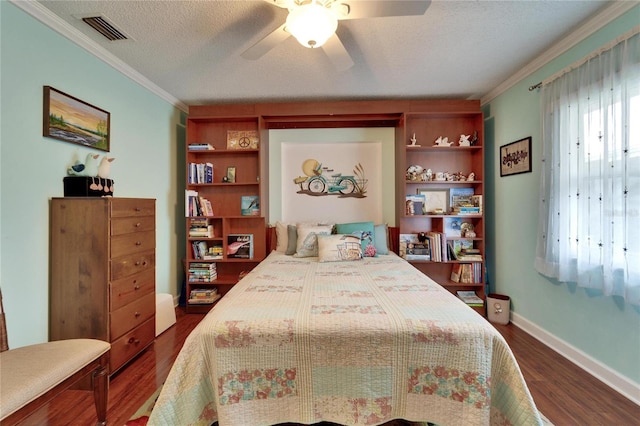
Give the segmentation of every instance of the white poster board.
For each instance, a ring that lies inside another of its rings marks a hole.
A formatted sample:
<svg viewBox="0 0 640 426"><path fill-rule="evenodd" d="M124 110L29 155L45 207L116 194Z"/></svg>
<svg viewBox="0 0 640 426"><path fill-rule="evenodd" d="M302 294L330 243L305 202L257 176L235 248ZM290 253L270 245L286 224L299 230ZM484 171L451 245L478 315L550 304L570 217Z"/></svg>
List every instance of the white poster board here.
<svg viewBox="0 0 640 426"><path fill-rule="evenodd" d="M287 223L310 222L342 223L360 221L382 222L382 183L381 179L382 159L382 151L381 142L347 142L309 143L283 142L281 150L282 198L282 221Z"/></svg>

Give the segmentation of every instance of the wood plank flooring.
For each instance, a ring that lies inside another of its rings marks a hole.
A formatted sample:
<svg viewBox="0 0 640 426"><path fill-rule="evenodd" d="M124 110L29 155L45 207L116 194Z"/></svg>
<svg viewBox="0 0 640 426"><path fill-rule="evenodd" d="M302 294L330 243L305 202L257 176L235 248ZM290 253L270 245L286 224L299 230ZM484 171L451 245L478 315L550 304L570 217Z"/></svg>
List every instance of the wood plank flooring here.
<svg viewBox="0 0 640 426"><path fill-rule="evenodd" d="M640 424L640 407L611 389L518 328L512 325L496 325L513 350L538 408L557 426L574 425L586 425L593 426L604 425L623 426ZM185 314L183 308L176 308L177 323L157 338L154 345L138 357L123 370L111 377L108 410L108 425L122 426L166 378L173 362L188 335L204 315ZM83 425L95 425L96 417L91 393L71 389L32 415L25 424L42 426Z"/></svg>

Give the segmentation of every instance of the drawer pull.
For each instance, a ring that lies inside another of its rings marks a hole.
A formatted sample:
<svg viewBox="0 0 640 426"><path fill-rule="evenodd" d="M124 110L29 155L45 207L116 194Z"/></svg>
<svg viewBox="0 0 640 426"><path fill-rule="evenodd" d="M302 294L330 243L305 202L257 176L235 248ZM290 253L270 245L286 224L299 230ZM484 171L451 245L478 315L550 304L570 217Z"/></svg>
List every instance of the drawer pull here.
<svg viewBox="0 0 640 426"><path fill-rule="evenodd" d="M135 224L136 229L137 228L141 226L141 223L139 222Z"/></svg>
<svg viewBox="0 0 640 426"><path fill-rule="evenodd" d="M138 266L142 263L140 261L136 261L135 264L135 266Z"/></svg>
<svg viewBox="0 0 640 426"><path fill-rule="evenodd" d="M140 340L135 338L136 337L131 337L128 341L129 344L135 343L133 344L139 344L140 342Z"/></svg>
<svg viewBox="0 0 640 426"><path fill-rule="evenodd" d="M140 285L136 284L134 287L134 291L135 289L136 291L140 289L141 288Z"/></svg>
<svg viewBox="0 0 640 426"><path fill-rule="evenodd" d="M143 266L146 266L148 264L146 263L148 262L144 261L142 262Z"/></svg>
<svg viewBox="0 0 640 426"><path fill-rule="evenodd" d="M136 241L135 245L138 246L142 245L142 242L138 241Z"/></svg>
<svg viewBox="0 0 640 426"><path fill-rule="evenodd" d="M140 317L141 313L137 312L135 312L134 315L136 318Z"/></svg>
<svg viewBox="0 0 640 426"><path fill-rule="evenodd" d="M141 208L137 207L135 209L136 212L140 212L141 210Z"/></svg>

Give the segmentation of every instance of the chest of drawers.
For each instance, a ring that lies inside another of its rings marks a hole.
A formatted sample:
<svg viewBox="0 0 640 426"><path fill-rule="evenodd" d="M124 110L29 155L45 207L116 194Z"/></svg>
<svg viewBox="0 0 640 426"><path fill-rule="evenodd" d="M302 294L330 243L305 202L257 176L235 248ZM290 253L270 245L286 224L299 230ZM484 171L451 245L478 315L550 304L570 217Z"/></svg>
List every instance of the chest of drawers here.
<svg viewBox="0 0 640 426"><path fill-rule="evenodd" d="M101 339L111 343L110 375L114 373L153 342L155 337L155 199L68 197L51 199L50 208L50 280L49 339L56 340L83 337Z"/></svg>

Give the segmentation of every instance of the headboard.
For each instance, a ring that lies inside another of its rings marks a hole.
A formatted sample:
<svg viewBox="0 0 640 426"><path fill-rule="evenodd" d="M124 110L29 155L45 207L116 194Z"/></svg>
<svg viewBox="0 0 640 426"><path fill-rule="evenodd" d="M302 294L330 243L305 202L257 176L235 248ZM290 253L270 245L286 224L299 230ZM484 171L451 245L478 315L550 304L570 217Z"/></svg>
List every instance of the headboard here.
<svg viewBox="0 0 640 426"><path fill-rule="evenodd" d="M399 227L388 227L388 245L390 250L396 254L399 254ZM276 230L275 226L267 226L266 239L267 254L276 249L277 240L276 235Z"/></svg>

